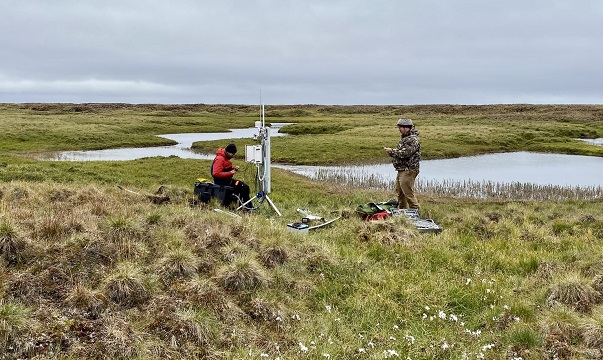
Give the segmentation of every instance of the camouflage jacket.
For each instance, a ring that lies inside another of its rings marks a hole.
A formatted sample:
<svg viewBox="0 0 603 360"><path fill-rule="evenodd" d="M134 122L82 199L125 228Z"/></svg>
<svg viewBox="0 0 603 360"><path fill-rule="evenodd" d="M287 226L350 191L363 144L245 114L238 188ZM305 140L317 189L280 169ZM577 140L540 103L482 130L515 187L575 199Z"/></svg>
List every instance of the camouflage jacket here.
<svg viewBox="0 0 603 360"><path fill-rule="evenodd" d="M390 155L392 158L393 167L398 171L419 170L419 163L421 159L421 149L419 137L419 132L413 127L409 133L402 137L396 148L394 148Z"/></svg>

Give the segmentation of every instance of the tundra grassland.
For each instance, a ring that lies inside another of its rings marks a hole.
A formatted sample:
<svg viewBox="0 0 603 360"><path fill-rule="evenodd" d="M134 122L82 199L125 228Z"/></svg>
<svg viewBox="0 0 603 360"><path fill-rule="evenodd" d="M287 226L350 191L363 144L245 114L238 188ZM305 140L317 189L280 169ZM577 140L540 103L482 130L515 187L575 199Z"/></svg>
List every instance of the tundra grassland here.
<svg viewBox="0 0 603 360"><path fill-rule="evenodd" d="M194 179L208 176L209 161L159 157L119 162L57 162L36 160L33 155L51 151L166 144L154 135L163 133L213 131L250 126L257 120L257 106L213 105L42 104L0 105L1 142L0 169L0 350L0 359L32 358L41 359L397 359L567 359L602 358L603 340L603 206L600 199L539 201L500 197L474 199L419 193L423 212L445 228L441 234L420 233L402 217L365 223L353 212L357 204L393 198L393 191L314 181L273 167L272 200L284 216L278 217L268 204L237 218L213 211L219 204L200 204L193 194ZM419 128L427 159L499 151L529 150L601 155L600 150L572 140L579 137L594 138L603 135L602 107L553 105L337 107L308 105L271 107L265 116L273 122L293 122L285 130L296 136L273 138L273 161L316 163L378 162L383 144L397 142L395 118L411 116ZM289 232L286 225L300 219L297 207L336 221L305 236ZM243 166L240 175L253 184L253 167ZM199 143L198 148L213 149L219 143ZM117 183L137 193L120 190Z"/></svg>

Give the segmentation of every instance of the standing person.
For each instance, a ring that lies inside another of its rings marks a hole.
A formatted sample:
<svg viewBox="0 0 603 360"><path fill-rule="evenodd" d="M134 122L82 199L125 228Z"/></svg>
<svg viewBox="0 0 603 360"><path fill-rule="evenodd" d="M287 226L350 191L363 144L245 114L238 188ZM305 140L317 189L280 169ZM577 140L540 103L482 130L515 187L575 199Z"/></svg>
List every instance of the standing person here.
<svg viewBox="0 0 603 360"><path fill-rule="evenodd" d="M398 129L401 135L401 139L396 148L392 148L384 147L385 152L392 158L393 167L397 170L396 187L396 191L398 195L398 208L402 209L409 208L419 210L419 205L414 192L414 188L415 180L419 173L419 165L421 158L421 149L419 137L419 133L415 128L411 119L407 118L400 118L397 122Z"/></svg>
<svg viewBox="0 0 603 360"><path fill-rule="evenodd" d="M216 185L233 186L233 193L239 197L242 203L247 202L250 198L250 187L242 181L233 178L234 174L238 171L239 167L237 166L233 167L231 160L235 156L237 149L235 144L230 144L223 148L217 149L216 154L211 166L211 174Z"/></svg>

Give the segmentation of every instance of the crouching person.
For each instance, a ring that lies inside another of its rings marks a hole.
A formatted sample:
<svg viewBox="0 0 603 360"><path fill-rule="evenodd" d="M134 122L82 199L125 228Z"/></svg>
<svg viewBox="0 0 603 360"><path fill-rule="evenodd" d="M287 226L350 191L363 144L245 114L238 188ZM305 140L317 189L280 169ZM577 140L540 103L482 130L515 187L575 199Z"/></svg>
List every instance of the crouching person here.
<svg viewBox="0 0 603 360"><path fill-rule="evenodd" d="M229 186L233 188L233 193L240 198L241 202L244 203L250 199L250 187L241 180L234 179L234 176L240 167L236 166L234 168L231 160L235 156L237 149L235 144L230 144L223 148L217 149L216 154L211 166L211 173L215 184L218 185Z"/></svg>

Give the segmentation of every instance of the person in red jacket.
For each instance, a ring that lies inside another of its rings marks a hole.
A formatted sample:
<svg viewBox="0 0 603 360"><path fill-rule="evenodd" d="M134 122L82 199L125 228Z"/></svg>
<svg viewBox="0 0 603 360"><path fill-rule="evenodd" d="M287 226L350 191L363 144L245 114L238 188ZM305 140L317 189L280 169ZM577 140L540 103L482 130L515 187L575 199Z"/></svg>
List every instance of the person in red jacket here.
<svg viewBox="0 0 603 360"><path fill-rule="evenodd" d="M237 149L235 144L230 144L223 148L217 149L216 154L211 166L211 174L216 185L233 186L233 193L239 197L242 203L247 202L250 198L250 187L242 181L234 179L234 176L240 167L237 166L233 167L231 160L235 156Z"/></svg>

